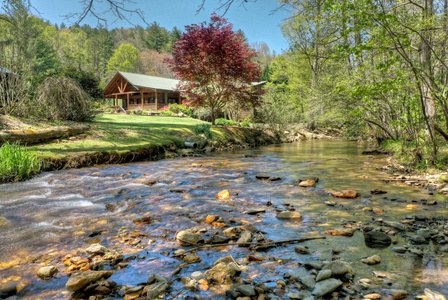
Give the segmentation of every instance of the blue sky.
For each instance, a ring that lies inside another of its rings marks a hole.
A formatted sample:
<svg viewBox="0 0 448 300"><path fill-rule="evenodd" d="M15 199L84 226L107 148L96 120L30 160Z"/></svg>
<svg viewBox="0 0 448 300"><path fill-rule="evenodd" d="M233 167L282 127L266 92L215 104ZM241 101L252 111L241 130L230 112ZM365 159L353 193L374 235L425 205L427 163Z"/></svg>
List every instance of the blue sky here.
<svg viewBox="0 0 448 300"><path fill-rule="evenodd" d="M282 9L272 13L279 5L276 0L258 0L255 2L248 2L243 7L238 3L234 4L225 15L229 22L233 24L235 30L241 29L245 33L249 43L262 42L266 42L272 51L273 49L278 55L289 47L282 35L280 27L283 20L288 17L288 13ZM183 30L186 25L197 24L205 21L209 21L211 13L219 7L218 0L207 0L204 9L198 13L196 12L202 0L134 0L127 6L131 9L139 8L144 12L145 18L148 23L157 22L162 26L170 30L175 26ZM81 11L81 1L75 0L61 0L57 1L45 0L32 1L33 6L37 10L36 14L54 24L60 24L63 22L69 26L70 21L64 18L67 14ZM108 23L108 28L121 27L131 27L132 25L125 21L118 21L114 23L112 21ZM97 19L89 18L82 22L93 26L97 26ZM99 8L97 12L103 12L106 10L104 6L105 0L95 0L98 6L103 5L103 9ZM136 24L147 26L136 16L131 19ZM114 20L114 16L110 15L111 20Z"/></svg>

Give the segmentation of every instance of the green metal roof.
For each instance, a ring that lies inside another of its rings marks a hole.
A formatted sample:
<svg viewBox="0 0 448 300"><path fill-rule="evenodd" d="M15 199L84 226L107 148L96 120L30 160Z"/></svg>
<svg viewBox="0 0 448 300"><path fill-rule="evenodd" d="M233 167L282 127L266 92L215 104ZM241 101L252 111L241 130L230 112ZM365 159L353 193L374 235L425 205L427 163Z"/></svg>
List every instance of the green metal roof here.
<svg viewBox="0 0 448 300"><path fill-rule="evenodd" d="M131 84L138 89L141 88L146 88L158 90L171 91L176 90L177 86L180 82L179 80L159 77L152 76L125 72L118 72Z"/></svg>

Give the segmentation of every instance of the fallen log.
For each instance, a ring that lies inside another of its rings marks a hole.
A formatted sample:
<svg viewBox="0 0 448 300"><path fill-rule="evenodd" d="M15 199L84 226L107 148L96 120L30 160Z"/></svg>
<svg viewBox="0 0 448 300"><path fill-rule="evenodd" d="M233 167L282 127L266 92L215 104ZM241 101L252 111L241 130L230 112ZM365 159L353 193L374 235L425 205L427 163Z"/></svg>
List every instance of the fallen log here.
<svg viewBox="0 0 448 300"><path fill-rule="evenodd" d="M8 130L0 131L0 145L7 142L12 143L16 143L24 145L34 144L56 139L64 137L74 136L85 132L91 128L87 125L82 125L74 127L57 127L49 129L37 130L27 129L29 130Z"/></svg>

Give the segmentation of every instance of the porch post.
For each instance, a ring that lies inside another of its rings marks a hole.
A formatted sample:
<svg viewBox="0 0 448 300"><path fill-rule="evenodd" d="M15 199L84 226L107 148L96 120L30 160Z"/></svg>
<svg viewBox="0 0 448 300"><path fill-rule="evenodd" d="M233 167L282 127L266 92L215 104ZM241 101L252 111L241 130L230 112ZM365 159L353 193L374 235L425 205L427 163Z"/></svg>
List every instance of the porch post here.
<svg viewBox="0 0 448 300"><path fill-rule="evenodd" d="M130 95L128 92L127 97L127 98L126 101L127 99L126 106L126 110L129 110Z"/></svg>
<svg viewBox="0 0 448 300"><path fill-rule="evenodd" d="M155 109L157 112L158 108L158 96L157 98L158 94L157 96L157 90L155 90Z"/></svg>

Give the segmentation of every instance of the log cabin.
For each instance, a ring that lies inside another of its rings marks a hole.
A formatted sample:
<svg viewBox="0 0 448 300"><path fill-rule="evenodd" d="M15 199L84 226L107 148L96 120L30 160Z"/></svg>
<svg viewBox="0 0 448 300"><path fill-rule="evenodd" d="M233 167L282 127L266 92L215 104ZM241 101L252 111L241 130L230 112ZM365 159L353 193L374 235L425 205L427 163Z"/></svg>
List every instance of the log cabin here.
<svg viewBox="0 0 448 300"><path fill-rule="evenodd" d="M163 107L173 103L182 103L180 92L177 88L180 82L179 80L125 72L117 72L103 91L103 98L113 98L115 106L120 106L126 110L141 110L156 111Z"/></svg>

